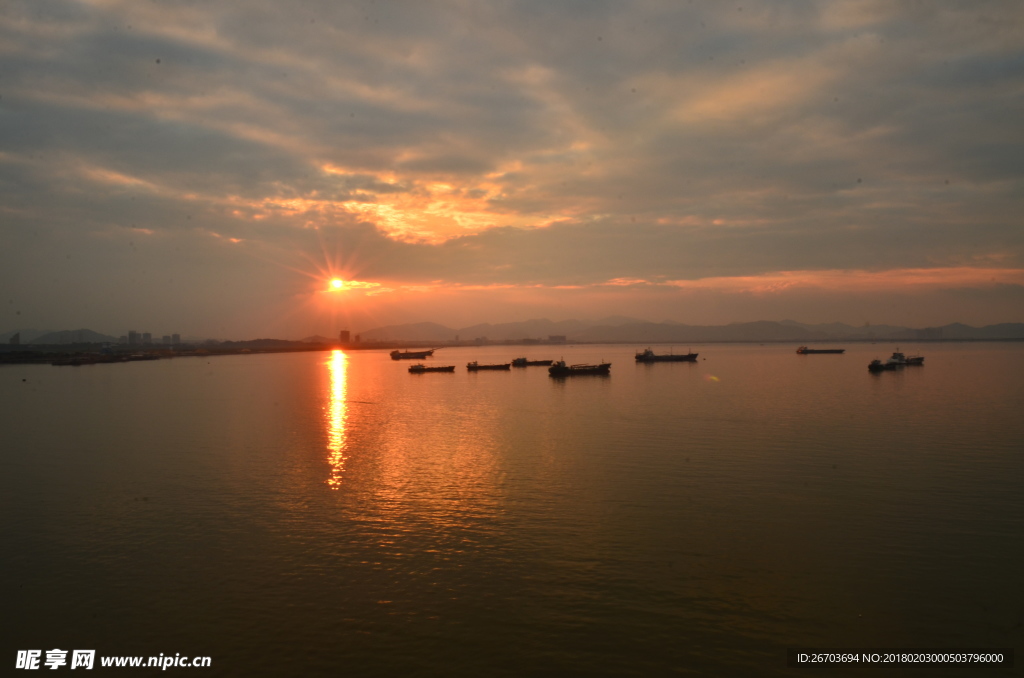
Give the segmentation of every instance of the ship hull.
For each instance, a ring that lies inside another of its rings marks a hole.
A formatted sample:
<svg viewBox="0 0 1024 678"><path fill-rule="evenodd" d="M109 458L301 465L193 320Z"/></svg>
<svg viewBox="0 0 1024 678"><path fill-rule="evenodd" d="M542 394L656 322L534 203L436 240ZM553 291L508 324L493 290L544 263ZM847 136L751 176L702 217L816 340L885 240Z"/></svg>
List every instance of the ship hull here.
<svg viewBox="0 0 1024 678"><path fill-rule="evenodd" d="M689 354L673 355L649 355L637 354L635 357L636 362L644 363L665 362L696 362L698 354L694 353Z"/></svg>
<svg viewBox="0 0 1024 678"><path fill-rule="evenodd" d="M444 372L451 373L455 371L455 365L447 366L434 366L428 367L420 365L410 366L408 371L413 374L419 374L431 372Z"/></svg>
<svg viewBox="0 0 1024 678"><path fill-rule="evenodd" d="M599 365L571 365L557 364L549 367L549 375L553 377L560 377L584 375L609 375L611 363L603 363Z"/></svg>
<svg viewBox="0 0 1024 678"><path fill-rule="evenodd" d="M389 354L392 360L414 359L423 359L432 356L434 349L426 351L393 351Z"/></svg>

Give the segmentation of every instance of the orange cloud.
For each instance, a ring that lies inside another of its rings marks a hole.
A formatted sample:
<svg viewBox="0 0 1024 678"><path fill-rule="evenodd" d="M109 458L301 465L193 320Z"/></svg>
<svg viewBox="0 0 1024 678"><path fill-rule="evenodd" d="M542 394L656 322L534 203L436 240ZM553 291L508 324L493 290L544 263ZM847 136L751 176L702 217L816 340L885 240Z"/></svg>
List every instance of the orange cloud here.
<svg viewBox="0 0 1024 678"><path fill-rule="evenodd" d="M449 294L494 291L597 290L611 288L639 287L748 294L775 294L789 290L809 289L842 292L874 292L983 287L1004 284L1024 285L1024 269L1003 269L956 267L928 269L903 269L879 272L856 270L788 271L752 276L717 277L692 280L676 280L662 281L637 278L615 278L595 283L571 285L518 284L510 283L470 284L442 281L419 284L386 283L346 281L344 289L364 290L369 294L398 293L425 294Z"/></svg>
<svg viewBox="0 0 1024 678"><path fill-rule="evenodd" d="M690 280L672 280L664 284L690 290L713 290L742 293L769 294L797 288L810 288L834 291L872 291L922 289L946 289L970 287L985 287L1000 284L1024 285L1024 269L958 267L924 269L900 269L877 272L858 270L788 271L753 276L719 277Z"/></svg>

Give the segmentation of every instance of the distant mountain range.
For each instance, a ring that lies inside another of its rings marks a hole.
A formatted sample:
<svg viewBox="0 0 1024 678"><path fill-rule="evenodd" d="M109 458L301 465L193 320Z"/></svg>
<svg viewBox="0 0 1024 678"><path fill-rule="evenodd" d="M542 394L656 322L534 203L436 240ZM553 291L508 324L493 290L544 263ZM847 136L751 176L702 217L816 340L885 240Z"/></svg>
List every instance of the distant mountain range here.
<svg viewBox="0 0 1024 678"><path fill-rule="evenodd" d="M977 340L1024 339L1024 323L1007 323L976 328L958 323L921 329L886 325L868 325L857 327L841 323L807 324L789 320L779 322L763 321L715 326L689 325L671 322L656 323L626 317L613 317L591 322L572 320L556 322L544 319L498 324L480 324L458 329L430 322L388 326L360 332L361 341L407 341L440 343L484 339L491 341L517 341L527 339L546 339L550 336L565 336L568 342L689 343L724 341L781 341L804 342L818 341L921 340Z"/></svg>
<svg viewBox="0 0 1024 678"><path fill-rule="evenodd" d="M88 329L54 331L50 330L21 329L0 333L0 343L7 345L15 334L20 334L20 344L79 344L116 342L119 338L99 333Z"/></svg>
<svg viewBox="0 0 1024 678"><path fill-rule="evenodd" d="M890 340L1024 340L1024 323L1007 323L977 327L956 323L938 327L914 328L886 325L851 326L842 323L806 324L790 320L753 322L711 326L689 325L669 321L658 323L620 316L614 316L595 321L537 319L519 322L495 324L479 324L459 329L428 322L387 326L360 332L361 342L428 342L440 345L452 342L546 340L550 337L565 337L568 342L672 343L680 344L723 341L754 342L777 341L806 343L815 342ZM118 338L86 329L55 331L23 329L0 333L0 344L7 345L15 334L20 334L21 345L43 345L115 343ZM316 335L300 341L330 343L335 339Z"/></svg>

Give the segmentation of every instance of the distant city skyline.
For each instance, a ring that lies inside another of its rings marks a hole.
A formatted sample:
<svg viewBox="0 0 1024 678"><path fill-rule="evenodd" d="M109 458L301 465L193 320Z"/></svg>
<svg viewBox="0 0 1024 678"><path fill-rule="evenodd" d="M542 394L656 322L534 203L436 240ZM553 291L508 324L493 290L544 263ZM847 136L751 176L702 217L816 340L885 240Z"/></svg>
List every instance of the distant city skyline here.
<svg viewBox="0 0 1024 678"><path fill-rule="evenodd" d="M960 322L976 326L1024 320L1024 70L1024 4L989 1L910 4L844 0L726 4L642 0L632 3L327 3L171 3L10 1L0 16L5 61L0 68L0 328L169 328L187 337L324 336L422 320L451 325L626 315L698 325L777 319L925 327Z"/></svg>

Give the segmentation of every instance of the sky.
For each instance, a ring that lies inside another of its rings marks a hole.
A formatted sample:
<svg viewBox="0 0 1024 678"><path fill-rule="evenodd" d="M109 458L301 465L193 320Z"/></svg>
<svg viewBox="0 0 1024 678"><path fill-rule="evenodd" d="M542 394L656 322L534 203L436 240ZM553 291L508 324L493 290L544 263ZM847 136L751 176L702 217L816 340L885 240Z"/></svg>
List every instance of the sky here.
<svg viewBox="0 0 1024 678"><path fill-rule="evenodd" d="M957 321L975 325L1024 321L1024 4L1011 2L792 0L736 1L318 1L4 0L0 19L0 330L86 328L119 336L133 330L219 338L296 337L430 320L454 327L537 318L594 319L613 315L696 324L781 320L935 326Z"/></svg>

